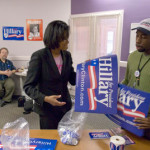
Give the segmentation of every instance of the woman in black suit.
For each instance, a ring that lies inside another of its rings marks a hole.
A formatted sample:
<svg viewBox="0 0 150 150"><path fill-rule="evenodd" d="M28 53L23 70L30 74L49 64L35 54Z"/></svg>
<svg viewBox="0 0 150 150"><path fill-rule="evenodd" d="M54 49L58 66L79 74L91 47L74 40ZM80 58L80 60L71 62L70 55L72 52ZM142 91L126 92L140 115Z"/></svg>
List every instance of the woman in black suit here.
<svg viewBox="0 0 150 150"><path fill-rule="evenodd" d="M65 113L71 109L72 104L69 92L67 86L69 81L71 85L75 85L76 74L72 65L73 64L70 52L66 51L68 49L69 27L65 22L57 20L49 23L45 31L44 40L45 48L41 49L37 51L32 54L24 87L26 94L30 97L35 100L34 107L34 111L39 114L40 120L40 129L57 129L59 121L61 120Z"/></svg>

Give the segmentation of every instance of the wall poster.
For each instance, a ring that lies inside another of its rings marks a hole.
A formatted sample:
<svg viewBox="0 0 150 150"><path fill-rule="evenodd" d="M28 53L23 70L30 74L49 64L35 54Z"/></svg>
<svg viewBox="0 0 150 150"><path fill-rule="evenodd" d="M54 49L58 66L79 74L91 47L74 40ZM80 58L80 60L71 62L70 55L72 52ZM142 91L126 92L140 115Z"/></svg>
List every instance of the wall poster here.
<svg viewBox="0 0 150 150"><path fill-rule="evenodd" d="M21 40L24 40L24 27L18 27L4 26L3 29L3 40L19 40L17 41Z"/></svg>
<svg viewBox="0 0 150 150"><path fill-rule="evenodd" d="M42 41L43 39L43 20L41 19L27 19L26 21L27 35L27 40L30 41Z"/></svg>

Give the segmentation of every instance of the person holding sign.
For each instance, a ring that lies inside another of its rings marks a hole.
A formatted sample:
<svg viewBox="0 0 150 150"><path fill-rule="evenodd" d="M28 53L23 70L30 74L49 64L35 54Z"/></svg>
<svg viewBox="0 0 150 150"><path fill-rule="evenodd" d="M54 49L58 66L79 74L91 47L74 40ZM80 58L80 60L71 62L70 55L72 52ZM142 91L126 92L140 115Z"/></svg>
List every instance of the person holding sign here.
<svg viewBox="0 0 150 150"><path fill-rule="evenodd" d="M33 53L30 60L26 80L24 86L25 91L28 96L35 100L34 107L34 111L39 114L40 122L40 129L57 129L58 124L66 112L70 110L72 106L71 98L67 87L68 81L71 85L75 85L76 74L72 65L73 64L71 54L66 50L68 49L69 27L66 23L62 21L57 20L48 24L47 28L46 28L44 36L44 40L45 48L39 50Z"/></svg>
<svg viewBox="0 0 150 150"><path fill-rule="evenodd" d="M136 46L137 50L131 53L128 58L126 73L125 78L121 83L126 85L137 89L143 91L150 93L150 18L149 18L142 20L139 24L139 26L131 30L137 30L136 33ZM147 135L150 139L150 110L147 118L135 118L134 121L135 122L138 129L146 129L145 131L146 137Z"/></svg>

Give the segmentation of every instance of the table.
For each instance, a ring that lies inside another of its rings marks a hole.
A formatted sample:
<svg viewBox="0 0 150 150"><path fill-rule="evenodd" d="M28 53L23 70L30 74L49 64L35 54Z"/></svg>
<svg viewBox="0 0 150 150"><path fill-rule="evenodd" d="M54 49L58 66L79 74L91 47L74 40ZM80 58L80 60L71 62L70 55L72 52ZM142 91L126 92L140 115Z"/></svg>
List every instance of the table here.
<svg viewBox="0 0 150 150"><path fill-rule="evenodd" d="M21 91L21 95L26 97L26 99L32 99L26 95L23 89L23 78L25 78L27 74L27 70L23 71L25 72L15 72L15 75L18 76L19 76L20 87Z"/></svg>
<svg viewBox="0 0 150 150"><path fill-rule="evenodd" d="M21 91L21 95L25 95L25 94L23 90L23 77L26 77L26 74L24 74L21 72L16 72L15 75L19 76L20 87Z"/></svg>
<svg viewBox="0 0 150 150"><path fill-rule="evenodd" d="M95 132L110 131L108 130L95 130L90 129L92 130L84 130L82 134L82 137L78 145L76 146L66 145L62 143L61 143L59 135L57 130L30 130L30 137L35 138L55 139L59 140L56 146L56 150L109 150L109 139L103 139L95 140L91 140L89 136L89 132ZM132 145L125 146L125 150L150 150L150 141L143 138L138 137L126 131L123 132L130 137L136 144ZM111 131L110 134L112 135Z"/></svg>

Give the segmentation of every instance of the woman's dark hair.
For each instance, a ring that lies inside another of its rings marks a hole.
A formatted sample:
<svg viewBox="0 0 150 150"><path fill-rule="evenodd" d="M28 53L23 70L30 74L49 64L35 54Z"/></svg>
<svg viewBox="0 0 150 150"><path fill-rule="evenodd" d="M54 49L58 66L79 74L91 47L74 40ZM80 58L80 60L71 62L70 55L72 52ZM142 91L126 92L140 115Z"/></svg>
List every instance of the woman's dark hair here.
<svg viewBox="0 0 150 150"><path fill-rule="evenodd" d="M50 49L54 49L59 47L59 42L64 41L62 40L68 39L69 35L69 26L64 22L59 20L55 20L57 21L50 22L46 28L45 31L43 41L46 47L48 47Z"/></svg>

